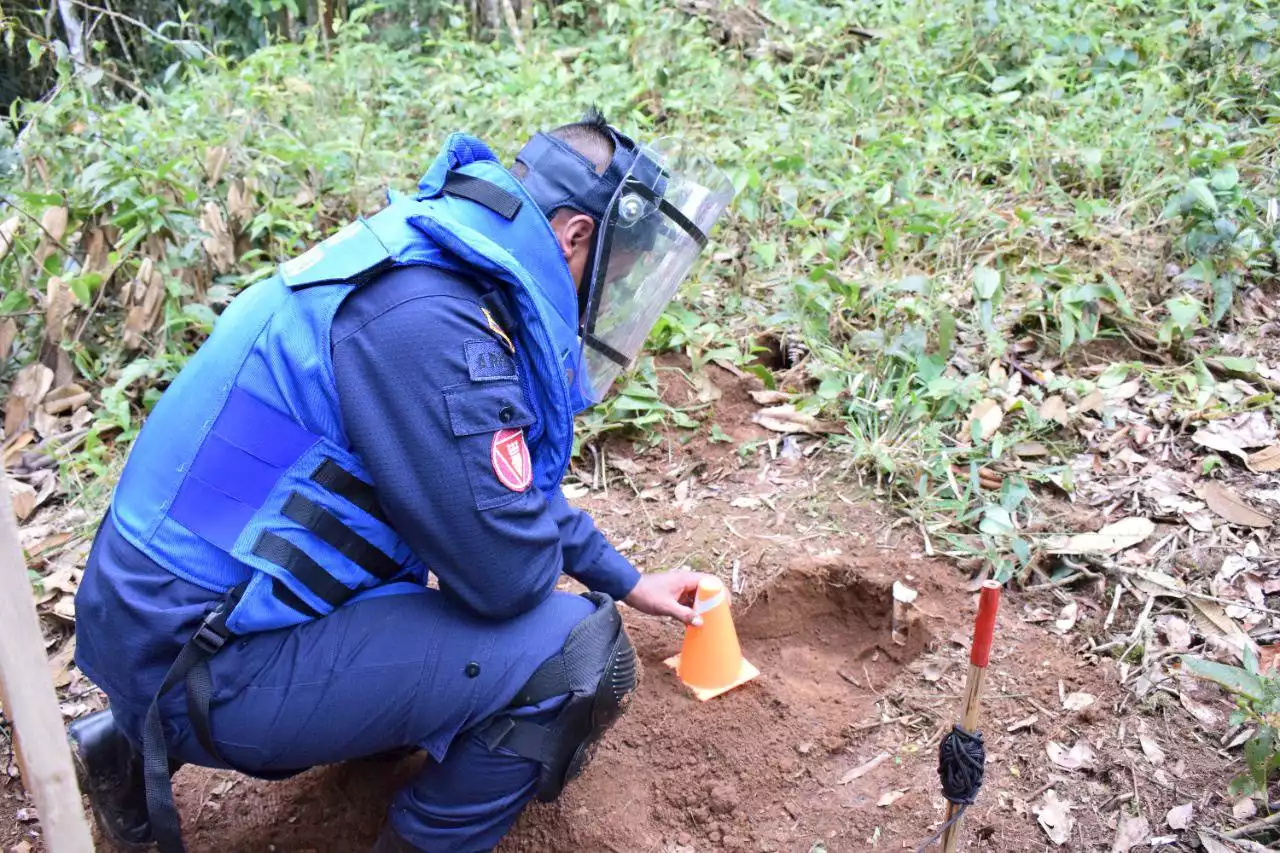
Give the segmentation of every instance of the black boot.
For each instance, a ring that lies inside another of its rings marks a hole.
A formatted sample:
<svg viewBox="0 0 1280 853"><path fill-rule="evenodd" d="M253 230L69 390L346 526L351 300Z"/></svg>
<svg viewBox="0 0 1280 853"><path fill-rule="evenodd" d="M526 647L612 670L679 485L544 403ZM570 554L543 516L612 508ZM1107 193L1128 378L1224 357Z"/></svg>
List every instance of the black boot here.
<svg viewBox="0 0 1280 853"><path fill-rule="evenodd" d="M142 757L117 726L109 709L88 715L73 722L68 730L80 790L88 797L101 831L114 843L124 850L142 850L155 842L147 811Z"/></svg>
<svg viewBox="0 0 1280 853"><path fill-rule="evenodd" d="M421 850L404 839L388 824L383 830L373 848L372 853L422 853Z"/></svg>

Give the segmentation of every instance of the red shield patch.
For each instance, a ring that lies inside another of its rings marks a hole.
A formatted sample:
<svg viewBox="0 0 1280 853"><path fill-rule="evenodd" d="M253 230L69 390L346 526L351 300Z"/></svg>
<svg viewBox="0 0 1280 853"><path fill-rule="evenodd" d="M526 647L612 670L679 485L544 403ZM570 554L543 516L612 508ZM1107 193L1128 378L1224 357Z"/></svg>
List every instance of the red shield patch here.
<svg viewBox="0 0 1280 853"><path fill-rule="evenodd" d="M522 429L503 429L494 434L491 447L491 463L499 481L507 488L515 492L522 492L528 489L532 482L533 475L530 455Z"/></svg>

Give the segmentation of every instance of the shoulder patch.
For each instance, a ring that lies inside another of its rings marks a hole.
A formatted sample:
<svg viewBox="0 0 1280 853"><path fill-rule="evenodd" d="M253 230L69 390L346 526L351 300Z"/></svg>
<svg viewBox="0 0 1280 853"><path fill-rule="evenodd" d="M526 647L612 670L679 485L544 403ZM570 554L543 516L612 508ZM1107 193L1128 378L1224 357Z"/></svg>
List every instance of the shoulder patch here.
<svg viewBox="0 0 1280 853"><path fill-rule="evenodd" d="M518 378L514 361L510 354L494 340L466 340L464 344L465 357L471 381L513 380Z"/></svg>
<svg viewBox="0 0 1280 853"><path fill-rule="evenodd" d="M531 459L522 429L503 429L493 435L491 446L491 464L500 483L512 492L524 492L531 486L533 474Z"/></svg>
<svg viewBox="0 0 1280 853"><path fill-rule="evenodd" d="M511 353L515 352L514 346L511 340L507 334L501 327L487 308L480 306L489 328L492 331L501 339Z"/></svg>

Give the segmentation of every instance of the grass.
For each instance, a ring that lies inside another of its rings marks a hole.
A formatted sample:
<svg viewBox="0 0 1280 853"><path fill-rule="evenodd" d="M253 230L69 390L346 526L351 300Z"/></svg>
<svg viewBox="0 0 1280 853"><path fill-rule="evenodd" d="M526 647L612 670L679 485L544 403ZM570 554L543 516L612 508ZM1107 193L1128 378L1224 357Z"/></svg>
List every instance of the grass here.
<svg viewBox="0 0 1280 853"><path fill-rule="evenodd" d="M1028 350L1067 354L1127 327L1148 329L1163 342L1215 345L1241 293L1276 281L1280 49L1274 5L1176 0L945 0L824 4L779 0L762 4L795 60L724 47L682 13L654 0L627 0L592 11L570 3L526 34L526 51L469 41L461 29L436 32L411 49L389 50L361 21L346 25L330 54L318 43L272 45L239 62L187 59L139 105L71 80L48 102L21 106L28 130L21 166L0 177L0 196L18 219L16 246L0 263L0 312L18 322L20 341L1 382L39 354L49 280L57 275L75 299L73 331L57 336L81 382L99 389L90 442L63 474L74 485L109 474L142 417L236 292L356 214L377 209L384 187L409 188L449 133L462 128L489 140L508 160L532 129L572 119L591 101L641 136L675 133L692 138L728 169L740 193L704 264L654 334L653 348L683 350L697 367L717 358L756 370L761 336L797 342L804 368L791 374L803 408L844 419L849 433L831 440L853 472L908 509L940 548L992 558L1001 576L1014 573L1029 550L1017 533L1030 493L1023 478L1009 477L996 495L980 489L981 470L1008 458L1017 443L1055 435L1035 407L1053 393L1086 394L1097 379L1065 372L1011 394L1011 359ZM617 429L691 428L701 413L676 411L657 398L655 368L646 361L614 400L583 418L580 441ZM138 346L124 346L129 286L148 260L163 278L163 307ZM1179 362L1167 377L1201 410L1236 404ZM970 432L969 409L987 398L1008 406L1000 431L985 438ZM56 246L32 223L61 206L70 221ZM99 230L112 251L94 263L87 250ZM234 232L218 240L210 206ZM1062 480L1051 466L1033 476Z"/></svg>

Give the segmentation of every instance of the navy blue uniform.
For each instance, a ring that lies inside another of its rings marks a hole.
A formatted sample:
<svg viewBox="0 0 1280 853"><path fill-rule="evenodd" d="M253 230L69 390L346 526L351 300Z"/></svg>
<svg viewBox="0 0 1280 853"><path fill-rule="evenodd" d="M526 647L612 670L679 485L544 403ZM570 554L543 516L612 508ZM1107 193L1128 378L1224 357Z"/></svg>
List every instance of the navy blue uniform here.
<svg viewBox="0 0 1280 853"><path fill-rule="evenodd" d="M438 579L440 589L388 596L400 583L374 589L322 619L239 638L213 658L213 734L222 756L241 769L266 775L374 754L398 746L421 745L434 759L394 803L391 823L404 838L431 851L468 851L492 848L533 793L538 765L502 750L490 752L471 732L505 707L536 667L560 649L570 629L593 610L583 598L552 591L562 571L619 600L628 594L640 576L602 537L589 517L533 485L519 492L503 484L492 460L490 435L460 435L443 398L452 389L525 377L507 345L513 322L487 284L428 267L405 267L355 290L338 311L331 329L331 347L343 425L374 481L385 517ZM96 541L77 600L80 623L77 660L82 670L108 694L116 718L135 742L146 710L165 671L217 595L159 566L116 531L109 517ZM176 758L214 764L193 737L180 687L164 699L166 737ZM536 718L557 706L553 701L518 712Z"/></svg>

